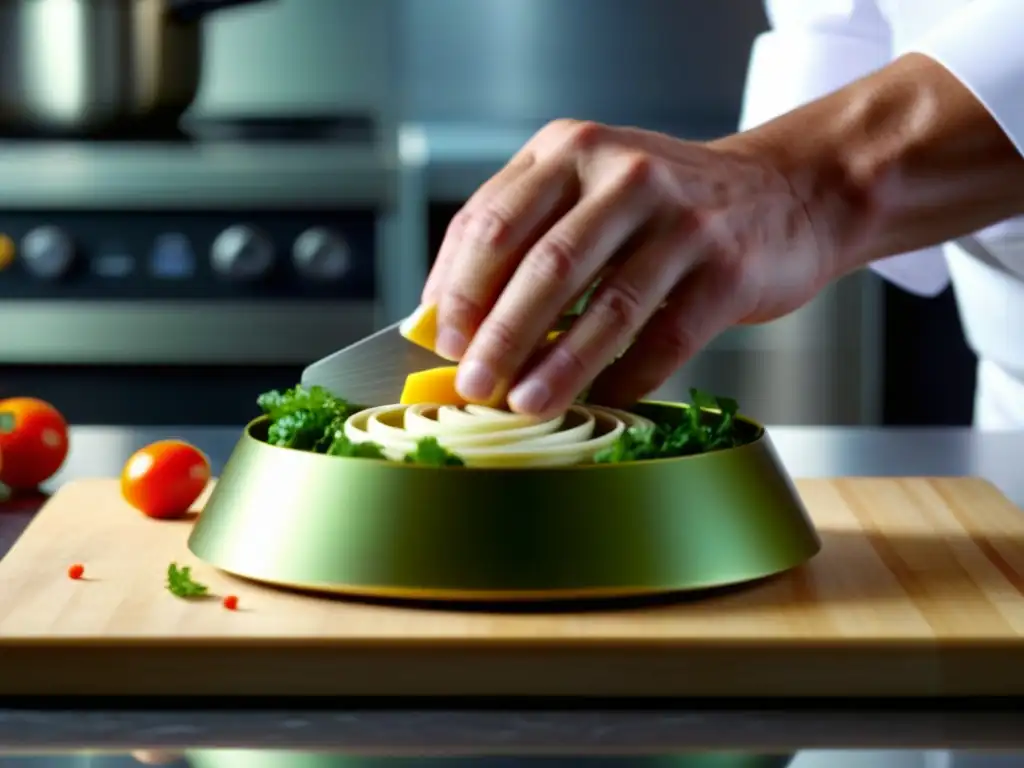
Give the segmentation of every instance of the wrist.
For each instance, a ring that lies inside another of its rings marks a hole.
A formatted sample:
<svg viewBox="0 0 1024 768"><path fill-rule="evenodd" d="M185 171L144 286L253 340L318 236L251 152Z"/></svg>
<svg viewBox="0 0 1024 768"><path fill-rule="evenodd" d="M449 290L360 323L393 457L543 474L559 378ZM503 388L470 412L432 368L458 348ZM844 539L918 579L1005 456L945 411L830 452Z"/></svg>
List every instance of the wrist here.
<svg viewBox="0 0 1024 768"><path fill-rule="evenodd" d="M830 249L836 277L881 258L930 246L1024 211L1024 160L987 111L960 82L939 63L924 56L915 54L902 57L888 66L836 92L736 137L774 165L787 180L812 222L820 244Z"/></svg>

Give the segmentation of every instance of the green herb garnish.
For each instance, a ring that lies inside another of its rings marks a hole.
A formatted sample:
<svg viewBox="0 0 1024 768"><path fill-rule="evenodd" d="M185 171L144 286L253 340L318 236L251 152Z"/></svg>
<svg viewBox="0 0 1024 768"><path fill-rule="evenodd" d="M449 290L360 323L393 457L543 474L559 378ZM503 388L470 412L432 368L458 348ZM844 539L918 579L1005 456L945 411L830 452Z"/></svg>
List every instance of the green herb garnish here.
<svg viewBox="0 0 1024 768"><path fill-rule="evenodd" d="M597 454L593 460L597 463L615 463L693 455L736 446L743 442L742 437L736 433L735 420L738 410L738 403L734 399L716 397L691 388L691 404L682 423L672 425L658 425L653 429L630 428L612 445Z"/></svg>
<svg viewBox="0 0 1024 768"><path fill-rule="evenodd" d="M270 419L267 441L273 445L317 452L326 452L332 443L339 426L350 415L358 409L320 387L305 388L300 385L283 392L276 390L265 393L258 398L257 403L260 408Z"/></svg>
<svg viewBox="0 0 1024 768"><path fill-rule="evenodd" d="M361 408L350 404L319 387L296 387L281 392L276 390L261 395L257 403L270 420L267 442L274 445L336 456L353 458L386 459L381 445L372 442L354 443L345 436L343 426L346 419ZM736 423L738 404L734 399L714 396L691 388L691 405L678 423L660 424L653 428L629 428L615 443L596 455L594 461L598 463L617 463L692 455L738 446L745 440ZM425 436L403 460L407 463L438 467L465 466L462 459L439 444L436 438Z"/></svg>
<svg viewBox="0 0 1024 768"><path fill-rule="evenodd" d="M418 441L416 449L405 457L405 462L440 467L464 466L463 460L440 445L435 437L425 437Z"/></svg>
<svg viewBox="0 0 1024 768"><path fill-rule="evenodd" d="M376 443L371 442L353 443L339 430L326 451L327 455L354 458L363 458L384 459L385 457L381 446Z"/></svg>
<svg viewBox="0 0 1024 768"><path fill-rule="evenodd" d="M342 425L349 416L361 409L317 386L305 388L300 385L284 391L275 390L260 395L256 403L270 420L266 441L273 445L341 457L385 459L382 447L374 442L354 443L345 436ZM405 462L437 466L463 466L461 459L441 447L434 438L427 437L419 441L417 448L406 457Z"/></svg>
<svg viewBox="0 0 1024 768"><path fill-rule="evenodd" d="M187 566L179 567L176 563L172 563L168 566L166 587L171 593L180 598L194 598L208 595L208 587L194 580L191 575L191 568Z"/></svg>

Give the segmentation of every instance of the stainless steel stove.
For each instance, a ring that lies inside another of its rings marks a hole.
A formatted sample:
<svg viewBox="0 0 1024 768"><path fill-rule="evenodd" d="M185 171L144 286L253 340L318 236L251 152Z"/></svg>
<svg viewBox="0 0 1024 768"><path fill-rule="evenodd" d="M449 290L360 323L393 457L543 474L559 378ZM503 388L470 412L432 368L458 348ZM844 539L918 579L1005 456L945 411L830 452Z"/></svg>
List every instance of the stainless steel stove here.
<svg viewBox="0 0 1024 768"><path fill-rule="evenodd" d="M279 368L283 376L413 309L427 266L417 254L404 263L397 189L399 159L396 142L383 127L363 118L316 117L312 118L210 120L164 135L68 142L9 137L0 141L0 390L48 392L79 378L105 390L129 380L134 382L124 396L143 391L138 376L150 366L154 384L195 371L205 388L246 368ZM79 409L82 420L101 421L109 417Z"/></svg>

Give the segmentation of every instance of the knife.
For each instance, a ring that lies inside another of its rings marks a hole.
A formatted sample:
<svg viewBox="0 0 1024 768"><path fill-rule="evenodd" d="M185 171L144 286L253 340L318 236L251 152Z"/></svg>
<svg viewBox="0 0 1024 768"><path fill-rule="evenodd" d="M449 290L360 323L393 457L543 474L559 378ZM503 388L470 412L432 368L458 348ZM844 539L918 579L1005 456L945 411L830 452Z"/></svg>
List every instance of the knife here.
<svg viewBox="0 0 1024 768"><path fill-rule="evenodd" d="M301 384L305 387L318 386L351 403L370 406L398 403L408 374L427 369L455 364L408 340L400 334L402 320L385 328L308 366L301 375Z"/></svg>

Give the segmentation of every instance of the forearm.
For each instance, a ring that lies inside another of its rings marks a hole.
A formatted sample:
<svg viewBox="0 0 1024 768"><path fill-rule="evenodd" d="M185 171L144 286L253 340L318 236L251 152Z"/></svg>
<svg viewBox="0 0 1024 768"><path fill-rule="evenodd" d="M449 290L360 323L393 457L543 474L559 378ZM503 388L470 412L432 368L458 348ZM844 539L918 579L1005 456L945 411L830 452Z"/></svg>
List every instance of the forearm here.
<svg viewBox="0 0 1024 768"><path fill-rule="evenodd" d="M833 245L836 274L846 273L877 259L937 244L1006 218L1024 213L1024 158L986 108L944 66L924 55L910 54L843 89L734 138L738 145L773 153L828 243Z"/></svg>

